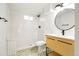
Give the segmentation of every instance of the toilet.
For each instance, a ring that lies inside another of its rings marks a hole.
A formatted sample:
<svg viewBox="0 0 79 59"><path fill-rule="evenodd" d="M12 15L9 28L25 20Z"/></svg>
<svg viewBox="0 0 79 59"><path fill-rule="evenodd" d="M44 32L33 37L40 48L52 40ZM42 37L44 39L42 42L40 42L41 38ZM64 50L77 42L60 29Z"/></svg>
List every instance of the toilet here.
<svg viewBox="0 0 79 59"><path fill-rule="evenodd" d="M37 41L36 43L35 41L35 46L39 47L38 48L38 54L39 56L42 52L46 51L45 44L47 43L44 41Z"/></svg>

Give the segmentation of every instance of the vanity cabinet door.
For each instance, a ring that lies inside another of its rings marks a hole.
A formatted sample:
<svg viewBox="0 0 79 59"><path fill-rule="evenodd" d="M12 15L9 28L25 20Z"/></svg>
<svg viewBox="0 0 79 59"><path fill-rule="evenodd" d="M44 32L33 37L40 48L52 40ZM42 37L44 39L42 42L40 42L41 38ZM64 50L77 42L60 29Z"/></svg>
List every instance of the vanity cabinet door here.
<svg viewBox="0 0 79 59"><path fill-rule="evenodd" d="M55 50L56 44L56 40L54 39L47 38L46 42L46 46L52 50Z"/></svg>
<svg viewBox="0 0 79 59"><path fill-rule="evenodd" d="M73 56L74 54L74 40L67 39L65 38L61 38L52 36L51 38L51 36L47 36L46 45L46 46L52 50L53 51L54 51L59 54L63 56Z"/></svg>
<svg viewBox="0 0 79 59"><path fill-rule="evenodd" d="M57 40L56 44L55 47L56 45L55 51L64 56L73 56L74 54L74 45L71 43L65 41L65 42L62 40Z"/></svg>

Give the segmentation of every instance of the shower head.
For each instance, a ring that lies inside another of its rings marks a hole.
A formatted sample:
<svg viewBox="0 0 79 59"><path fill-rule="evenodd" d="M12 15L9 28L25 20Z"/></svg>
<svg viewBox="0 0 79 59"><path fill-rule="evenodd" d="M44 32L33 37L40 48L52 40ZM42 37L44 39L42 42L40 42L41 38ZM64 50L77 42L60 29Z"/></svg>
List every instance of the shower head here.
<svg viewBox="0 0 79 59"><path fill-rule="evenodd" d="M4 18L0 17L1 20L2 18L4 22L9 22Z"/></svg>
<svg viewBox="0 0 79 59"><path fill-rule="evenodd" d="M59 3L61 4L57 4L55 7L55 8L58 7L63 7L63 3Z"/></svg>

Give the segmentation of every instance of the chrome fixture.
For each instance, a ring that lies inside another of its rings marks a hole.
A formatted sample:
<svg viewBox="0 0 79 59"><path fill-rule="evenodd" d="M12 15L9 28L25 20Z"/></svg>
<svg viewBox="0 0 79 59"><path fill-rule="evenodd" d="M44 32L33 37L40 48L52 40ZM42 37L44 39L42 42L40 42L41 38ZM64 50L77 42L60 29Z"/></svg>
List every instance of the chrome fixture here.
<svg viewBox="0 0 79 59"><path fill-rule="evenodd" d="M40 14L38 14L37 16L39 19L40 15Z"/></svg>
<svg viewBox="0 0 79 59"><path fill-rule="evenodd" d="M0 20L3 20L5 22L9 22L4 18L0 17Z"/></svg>
<svg viewBox="0 0 79 59"><path fill-rule="evenodd" d="M61 4L57 4L55 7L55 8L58 7L63 7L63 3L59 3Z"/></svg>

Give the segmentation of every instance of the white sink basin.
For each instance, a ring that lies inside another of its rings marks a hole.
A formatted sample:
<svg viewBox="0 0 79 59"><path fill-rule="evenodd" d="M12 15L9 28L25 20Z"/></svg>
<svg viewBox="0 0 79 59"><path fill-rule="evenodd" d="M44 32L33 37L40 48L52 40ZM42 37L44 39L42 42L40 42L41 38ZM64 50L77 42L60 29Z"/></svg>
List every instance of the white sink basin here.
<svg viewBox="0 0 79 59"><path fill-rule="evenodd" d="M66 38L70 39L75 40L75 37L67 36L60 35L56 34L45 34L47 35L54 36L62 38Z"/></svg>

